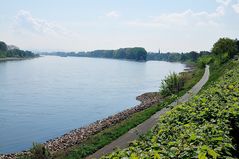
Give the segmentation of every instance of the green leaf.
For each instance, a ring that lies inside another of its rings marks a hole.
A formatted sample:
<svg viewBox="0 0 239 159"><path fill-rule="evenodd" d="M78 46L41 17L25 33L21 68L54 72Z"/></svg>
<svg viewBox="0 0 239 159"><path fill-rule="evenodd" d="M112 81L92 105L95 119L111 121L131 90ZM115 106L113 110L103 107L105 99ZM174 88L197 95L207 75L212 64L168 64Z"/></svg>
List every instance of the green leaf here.
<svg viewBox="0 0 239 159"><path fill-rule="evenodd" d="M203 98L201 99L204 104L207 100L206 98L205 98Z"/></svg>
<svg viewBox="0 0 239 159"><path fill-rule="evenodd" d="M203 150L207 150L208 148L208 146L206 145L204 145L200 148Z"/></svg>
<svg viewBox="0 0 239 159"><path fill-rule="evenodd" d="M160 159L160 155L156 152L154 152L154 159Z"/></svg>
<svg viewBox="0 0 239 159"><path fill-rule="evenodd" d="M208 154L214 158L212 159L218 159L216 158L220 155L217 153L212 149L208 149Z"/></svg>
<svg viewBox="0 0 239 159"><path fill-rule="evenodd" d="M213 141L223 141L223 137L219 137L215 138L210 139Z"/></svg>
<svg viewBox="0 0 239 159"><path fill-rule="evenodd" d="M130 156L131 159L139 159L137 155L134 153L133 152Z"/></svg>
<svg viewBox="0 0 239 159"><path fill-rule="evenodd" d="M189 139L191 141L192 141L196 140L197 136L194 134L192 134Z"/></svg>
<svg viewBox="0 0 239 159"><path fill-rule="evenodd" d="M202 152L200 154L199 152L198 159L207 159L206 154L207 153Z"/></svg>

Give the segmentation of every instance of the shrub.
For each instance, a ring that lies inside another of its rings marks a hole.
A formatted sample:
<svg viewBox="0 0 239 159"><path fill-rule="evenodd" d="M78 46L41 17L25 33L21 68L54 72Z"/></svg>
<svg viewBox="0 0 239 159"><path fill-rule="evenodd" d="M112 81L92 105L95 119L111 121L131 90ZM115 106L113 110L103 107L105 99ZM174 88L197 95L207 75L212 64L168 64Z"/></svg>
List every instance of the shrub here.
<svg viewBox="0 0 239 159"><path fill-rule="evenodd" d="M45 146L41 144L33 143L33 146L30 150L31 153L30 158L33 159L51 159L51 156L49 151L46 147L45 149Z"/></svg>
<svg viewBox="0 0 239 159"><path fill-rule="evenodd" d="M184 81L182 76L177 74L174 72L172 73L171 73L163 80L162 81L160 89L160 94L164 96L168 96L174 94L176 94L182 89Z"/></svg>
<svg viewBox="0 0 239 159"><path fill-rule="evenodd" d="M213 45L212 52L212 53L218 57L219 57L221 63L223 63L227 61L231 58L234 58L232 57L238 53L238 51L237 40L233 40L228 38L221 38Z"/></svg>
<svg viewBox="0 0 239 159"><path fill-rule="evenodd" d="M213 61L213 57L210 55L203 55L205 56L201 56L198 60L197 63L200 68L204 68L205 66L209 64Z"/></svg>

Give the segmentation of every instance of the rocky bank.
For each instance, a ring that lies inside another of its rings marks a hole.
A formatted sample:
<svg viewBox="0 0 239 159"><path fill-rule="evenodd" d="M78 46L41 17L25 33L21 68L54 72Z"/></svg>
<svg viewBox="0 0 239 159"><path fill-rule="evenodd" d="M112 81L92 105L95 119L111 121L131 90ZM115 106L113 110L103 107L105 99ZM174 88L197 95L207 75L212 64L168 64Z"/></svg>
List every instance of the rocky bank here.
<svg viewBox="0 0 239 159"><path fill-rule="evenodd" d="M152 93L146 93L141 95L136 98L137 100L141 101L141 104L137 105L136 106L118 113L114 115L108 117L102 120L99 120L85 127L83 127L70 131L70 132L63 135L54 139L52 139L44 143L45 147L49 149L51 153L57 152L68 148L81 143L83 141L93 135L101 131L118 123L123 120L128 118L133 114L137 112L141 111L163 100L159 93L155 92L150 92ZM21 152L12 154L0 155L0 159L16 159L17 156L29 154L29 151L25 151Z"/></svg>

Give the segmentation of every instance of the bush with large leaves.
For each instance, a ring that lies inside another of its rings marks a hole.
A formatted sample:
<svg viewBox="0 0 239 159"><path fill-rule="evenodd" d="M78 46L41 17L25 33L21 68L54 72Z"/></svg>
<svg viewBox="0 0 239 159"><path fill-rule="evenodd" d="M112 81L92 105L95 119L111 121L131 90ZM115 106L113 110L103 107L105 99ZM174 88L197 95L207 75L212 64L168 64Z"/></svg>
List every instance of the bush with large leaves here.
<svg viewBox="0 0 239 159"><path fill-rule="evenodd" d="M129 148L123 150L119 150L107 156L102 157L102 159L113 158L135 158L133 159L144 158L166 159L173 158L197 158L201 159L212 158L214 159L219 158L226 158L228 159L235 158L237 153L235 139L239 132L232 134L236 124L238 127L239 119L239 64L235 62L235 67L233 70L229 70L222 78L199 95L194 97L193 99L186 103L177 106L167 113L159 120L158 124L148 136L133 142Z"/></svg>

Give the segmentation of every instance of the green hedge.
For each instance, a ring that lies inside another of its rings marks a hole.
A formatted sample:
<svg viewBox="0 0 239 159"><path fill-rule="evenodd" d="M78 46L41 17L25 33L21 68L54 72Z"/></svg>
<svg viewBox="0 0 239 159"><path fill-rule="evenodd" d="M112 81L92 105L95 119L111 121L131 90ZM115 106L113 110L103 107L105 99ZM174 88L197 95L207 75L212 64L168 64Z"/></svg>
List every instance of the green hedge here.
<svg viewBox="0 0 239 159"><path fill-rule="evenodd" d="M177 106L167 113L160 119L158 124L150 134L142 139L133 142L129 148L123 150L119 150L107 156L102 157L103 159L112 158L123 158L123 157L136 159L139 158L153 158L157 159L162 158L197 158L201 159L212 158L236 158L235 156L237 152L235 139L238 139L238 132L235 132L236 124L238 127L239 115L239 66L236 62L233 70L228 70L227 73L216 82L209 87L199 95L194 97L191 101Z"/></svg>

